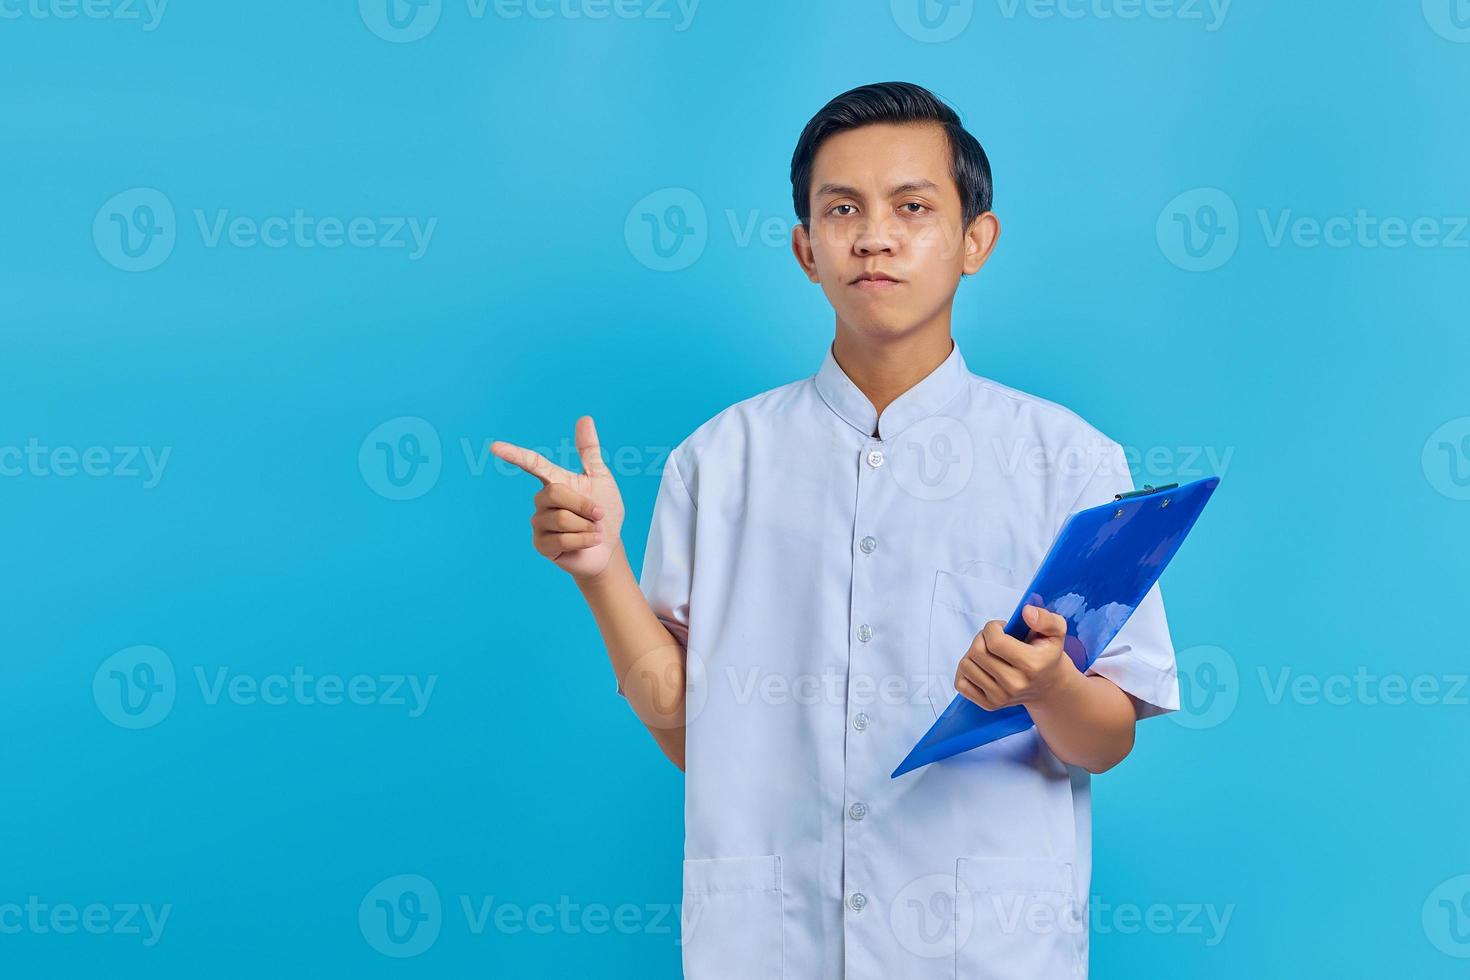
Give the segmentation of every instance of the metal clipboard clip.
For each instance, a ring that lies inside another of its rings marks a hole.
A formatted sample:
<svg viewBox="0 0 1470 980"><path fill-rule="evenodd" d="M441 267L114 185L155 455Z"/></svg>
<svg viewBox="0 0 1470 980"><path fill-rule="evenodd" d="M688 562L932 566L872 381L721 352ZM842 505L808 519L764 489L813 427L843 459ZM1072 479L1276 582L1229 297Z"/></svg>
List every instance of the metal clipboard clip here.
<svg viewBox="0 0 1470 980"><path fill-rule="evenodd" d="M1145 484L1143 489L1117 494L1114 497L1114 501L1143 496L1176 488L1180 485L1176 482L1156 487Z"/></svg>

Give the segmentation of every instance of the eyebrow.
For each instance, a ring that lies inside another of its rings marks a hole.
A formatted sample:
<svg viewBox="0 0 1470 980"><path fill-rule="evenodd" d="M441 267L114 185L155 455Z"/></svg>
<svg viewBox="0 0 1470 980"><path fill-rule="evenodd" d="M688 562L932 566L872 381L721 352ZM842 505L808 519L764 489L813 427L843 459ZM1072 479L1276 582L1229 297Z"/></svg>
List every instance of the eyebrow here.
<svg viewBox="0 0 1470 980"><path fill-rule="evenodd" d="M907 181L890 188L887 195L891 197L906 193L921 191L937 191L939 187L931 181L921 179ZM862 193L855 188L850 186L828 182L823 184L814 192L814 196L819 197L831 195L862 197Z"/></svg>

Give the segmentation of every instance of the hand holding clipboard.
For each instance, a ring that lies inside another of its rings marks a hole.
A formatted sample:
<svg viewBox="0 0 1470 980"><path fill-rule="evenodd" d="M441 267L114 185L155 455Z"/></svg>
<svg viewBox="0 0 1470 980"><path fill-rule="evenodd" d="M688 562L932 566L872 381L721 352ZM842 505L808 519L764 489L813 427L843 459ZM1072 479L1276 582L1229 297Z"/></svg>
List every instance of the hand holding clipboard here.
<svg viewBox="0 0 1470 980"><path fill-rule="evenodd" d="M1065 617L1069 627L1063 648L1080 671L1086 671L1116 635L1171 560L1220 481L1216 476L1179 486L1175 484L1117 495L1115 501L1080 511L1068 517L1022 599L1006 624L1004 633L1025 641L1030 630L1021 616L1025 605L1038 605ZM892 777L1029 728L1034 724L1025 707L1018 705L990 712L961 695L955 698L897 768Z"/></svg>

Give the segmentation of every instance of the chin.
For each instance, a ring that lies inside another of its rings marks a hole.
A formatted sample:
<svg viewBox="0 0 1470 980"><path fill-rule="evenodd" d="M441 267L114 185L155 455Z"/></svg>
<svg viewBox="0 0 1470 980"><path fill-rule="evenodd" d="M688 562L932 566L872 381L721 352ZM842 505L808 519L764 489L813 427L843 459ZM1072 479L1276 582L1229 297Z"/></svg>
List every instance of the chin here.
<svg viewBox="0 0 1470 980"><path fill-rule="evenodd" d="M911 333L918 325L917 319L900 311L890 311L866 309L852 311L848 314L840 314L842 321L860 336L877 341L896 339Z"/></svg>

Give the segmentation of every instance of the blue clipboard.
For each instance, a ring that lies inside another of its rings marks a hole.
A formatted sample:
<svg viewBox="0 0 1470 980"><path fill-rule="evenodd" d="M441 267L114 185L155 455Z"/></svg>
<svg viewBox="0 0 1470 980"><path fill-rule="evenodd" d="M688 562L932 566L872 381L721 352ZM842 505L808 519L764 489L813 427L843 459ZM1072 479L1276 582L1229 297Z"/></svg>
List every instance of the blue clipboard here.
<svg viewBox="0 0 1470 980"><path fill-rule="evenodd" d="M1024 605L1033 604L1064 615L1069 627L1063 647L1081 672L1087 670L1121 629L1177 551L1218 484L1218 476L1181 485L1174 484L1116 495L1112 502L1075 512L1068 518L1003 631L1024 641L1031 633L1021 616ZM897 768L891 778L1032 727L1034 723L1023 705L989 711L958 694ZM1084 617L1088 617L1087 630L1078 630Z"/></svg>

